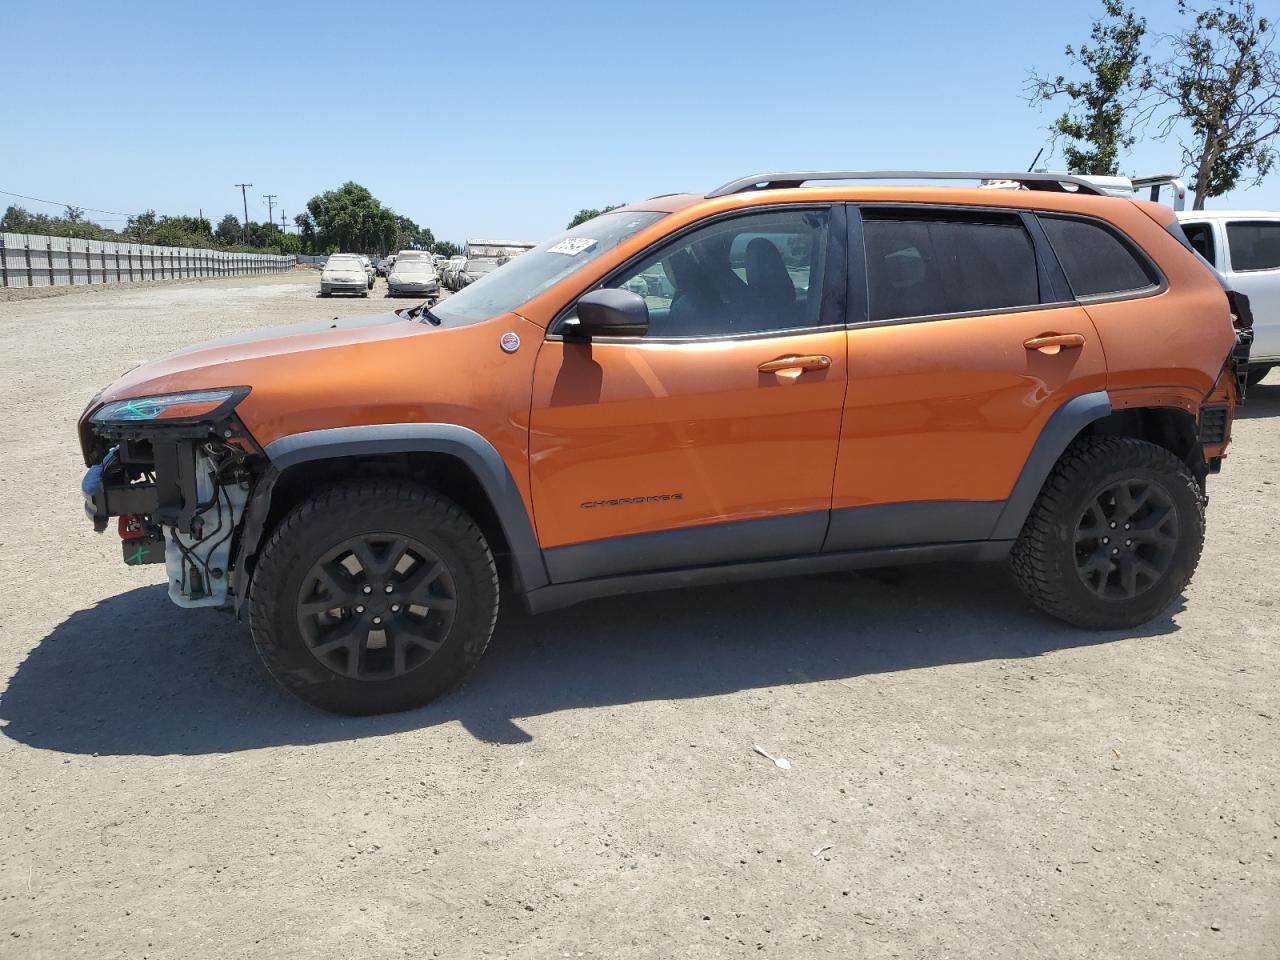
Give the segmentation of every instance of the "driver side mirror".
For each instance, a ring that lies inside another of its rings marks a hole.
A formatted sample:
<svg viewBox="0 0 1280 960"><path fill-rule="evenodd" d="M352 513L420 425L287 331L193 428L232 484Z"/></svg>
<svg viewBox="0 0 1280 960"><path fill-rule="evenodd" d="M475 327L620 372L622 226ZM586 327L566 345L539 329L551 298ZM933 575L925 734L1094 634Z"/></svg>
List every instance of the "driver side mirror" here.
<svg viewBox="0 0 1280 960"><path fill-rule="evenodd" d="M631 291L620 289L597 289L584 294L576 304L576 321L572 318L565 322L563 332L568 337L576 339L588 339L599 336L643 336L647 331L649 324L648 307L643 297Z"/></svg>

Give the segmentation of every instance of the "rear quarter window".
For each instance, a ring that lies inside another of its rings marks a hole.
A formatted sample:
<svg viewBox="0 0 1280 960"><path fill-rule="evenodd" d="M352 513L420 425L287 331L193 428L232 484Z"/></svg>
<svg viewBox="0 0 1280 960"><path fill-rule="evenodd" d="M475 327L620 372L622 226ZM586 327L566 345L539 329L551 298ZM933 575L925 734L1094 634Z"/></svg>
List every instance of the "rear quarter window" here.
<svg viewBox="0 0 1280 960"><path fill-rule="evenodd" d="M1231 266L1234 271L1250 271L1280 269L1280 222L1276 221L1229 222L1226 229L1231 259Z"/></svg>
<svg viewBox="0 0 1280 960"><path fill-rule="evenodd" d="M1156 286L1159 281L1154 269L1133 248L1130 243L1108 228L1097 222L1081 219L1041 215L1040 220L1076 298L1103 296L1131 293Z"/></svg>

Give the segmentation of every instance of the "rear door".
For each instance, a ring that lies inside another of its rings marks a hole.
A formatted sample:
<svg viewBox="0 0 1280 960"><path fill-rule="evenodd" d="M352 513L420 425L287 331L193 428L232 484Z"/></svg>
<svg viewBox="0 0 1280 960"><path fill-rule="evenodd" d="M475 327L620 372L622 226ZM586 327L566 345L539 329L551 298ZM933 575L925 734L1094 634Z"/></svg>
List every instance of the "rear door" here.
<svg viewBox="0 0 1280 960"><path fill-rule="evenodd" d="M851 278L863 281L851 285L848 335L849 387L837 467L828 551L988 539L1047 419L1066 399L1106 387L1106 367L1101 343L1087 313L1072 298L1034 216L995 209L865 205L850 213Z"/></svg>
<svg viewBox="0 0 1280 960"><path fill-rule="evenodd" d="M846 378L844 316L846 264L842 208L793 205L731 215L695 226L620 269L602 286L624 288L645 296L651 315L647 336L565 341L554 323L537 359L531 416L531 479L537 528L554 581L819 552L827 527Z"/></svg>

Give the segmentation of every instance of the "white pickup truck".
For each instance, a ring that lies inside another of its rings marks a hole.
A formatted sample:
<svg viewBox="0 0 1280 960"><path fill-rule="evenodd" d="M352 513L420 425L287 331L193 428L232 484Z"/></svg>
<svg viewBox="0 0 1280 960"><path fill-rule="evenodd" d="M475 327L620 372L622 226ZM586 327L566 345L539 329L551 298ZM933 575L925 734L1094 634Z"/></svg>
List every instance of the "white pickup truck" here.
<svg viewBox="0 0 1280 960"><path fill-rule="evenodd" d="M1248 296L1254 319L1254 339L1250 358L1248 382L1254 384L1262 380L1273 366L1280 365L1280 212L1228 210L1202 210L1198 211L1179 211L1177 215L1185 235L1193 247L1225 277L1230 287Z"/></svg>

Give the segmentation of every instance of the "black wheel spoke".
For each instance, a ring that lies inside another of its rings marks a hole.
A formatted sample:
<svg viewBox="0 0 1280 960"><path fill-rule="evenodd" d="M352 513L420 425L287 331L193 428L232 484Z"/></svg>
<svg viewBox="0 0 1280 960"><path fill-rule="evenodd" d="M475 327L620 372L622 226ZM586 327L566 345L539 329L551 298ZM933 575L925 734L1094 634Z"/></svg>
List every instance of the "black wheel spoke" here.
<svg viewBox="0 0 1280 960"><path fill-rule="evenodd" d="M446 571L445 565L440 561L430 562L424 560L407 575L399 584L399 590L412 600L421 592L432 586Z"/></svg>
<svg viewBox="0 0 1280 960"><path fill-rule="evenodd" d="M346 572L330 561L316 566L312 572L313 577L327 596L336 600L343 599L350 593L352 585L349 577Z"/></svg>
<svg viewBox="0 0 1280 960"><path fill-rule="evenodd" d="M363 540L352 547L352 551L360 565L366 579L383 579L393 571L402 559L408 547L408 538L401 536L395 538L383 545L377 546L368 540Z"/></svg>
<svg viewBox="0 0 1280 960"><path fill-rule="evenodd" d="M312 648L315 655L325 661L328 665L333 666L327 659L329 655L339 650L346 651L346 661L345 670L338 671L353 677L359 674L361 655L368 640L369 628L361 619L340 626Z"/></svg>
<svg viewBox="0 0 1280 960"><path fill-rule="evenodd" d="M405 535L375 533L355 537L335 546L314 564L304 579L296 606L300 630L310 652L332 672L358 680L388 679L418 668L443 646L453 625L455 607L454 586L447 566L423 544Z"/></svg>
<svg viewBox="0 0 1280 960"><path fill-rule="evenodd" d="M1104 599L1123 600L1136 598L1162 579L1169 567L1178 538L1177 515L1170 495L1160 484L1147 480L1127 479L1112 483L1097 492L1082 509L1076 524L1074 535L1077 574L1090 591Z"/></svg>
<svg viewBox="0 0 1280 960"><path fill-rule="evenodd" d="M1159 510L1153 510L1148 517L1133 525L1128 535L1134 539L1156 543L1170 544L1176 541L1176 534L1169 531L1170 521L1175 518L1171 508L1164 508Z"/></svg>

